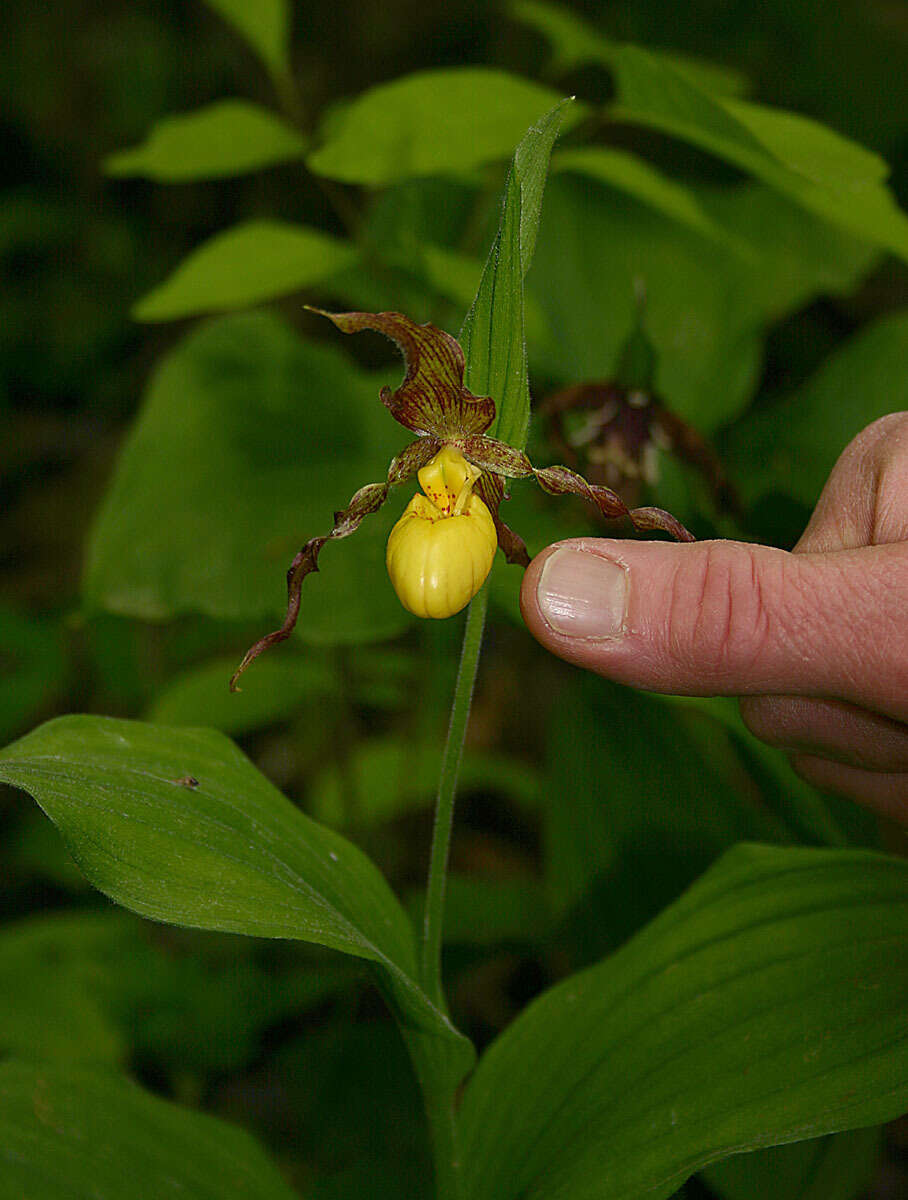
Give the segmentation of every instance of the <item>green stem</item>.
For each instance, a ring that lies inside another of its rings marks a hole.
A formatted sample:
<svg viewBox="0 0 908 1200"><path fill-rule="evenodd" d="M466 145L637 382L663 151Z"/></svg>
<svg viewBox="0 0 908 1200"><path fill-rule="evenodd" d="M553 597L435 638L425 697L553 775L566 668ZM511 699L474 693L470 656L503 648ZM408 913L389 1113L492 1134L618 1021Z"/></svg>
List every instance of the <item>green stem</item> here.
<svg viewBox="0 0 908 1200"><path fill-rule="evenodd" d="M457 1121L454 1096L448 1092L432 1098L427 1104L427 1109L435 1170L435 1200L460 1200L461 1187L459 1153L457 1134Z"/></svg>
<svg viewBox="0 0 908 1200"><path fill-rule="evenodd" d="M476 678L488 601L485 586L471 602L468 612L447 737L445 745L437 795L424 916L421 970L423 986L431 999L441 1007L445 1007L441 975L441 952L447 869L456 787Z"/></svg>

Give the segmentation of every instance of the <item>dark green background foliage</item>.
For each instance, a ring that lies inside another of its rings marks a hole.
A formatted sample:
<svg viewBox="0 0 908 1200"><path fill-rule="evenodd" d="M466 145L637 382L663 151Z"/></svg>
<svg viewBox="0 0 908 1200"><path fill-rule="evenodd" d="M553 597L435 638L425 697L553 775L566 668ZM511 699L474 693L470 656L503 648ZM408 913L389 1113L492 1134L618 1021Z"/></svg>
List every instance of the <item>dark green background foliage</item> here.
<svg viewBox="0 0 908 1200"><path fill-rule="evenodd" d="M383 569L384 542L409 488L348 541L330 545L305 589L298 636L249 671L237 696L225 685L245 647L281 617L285 565L362 483L378 481L407 438L376 399L402 368L381 338L345 339L302 307L397 309L465 336L471 381L503 402L499 435L525 440L526 399L628 372L628 345L646 348L646 384L673 415L707 440L727 486L663 446L646 450L654 477L625 480L629 500L668 507L697 533L793 545L839 451L869 421L908 402L908 167L908 19L885 0L566 3L386 0L380 4L221 0L36 0L7 7L0 226L0 733L0 928L0 1200L160 1197L175 1180L192 1197L422 1198L431 1194L431 1156L413 1068L379 992L403 1026L412 1056L450 1082L482 1057L461 1098L466 1199L870 1200L905 1190L905 1130L880 1128L908 1108L904 1033L908 1004L905 836L808 787L745 731L733 703L637 695L551 662L524 632L516 606L520 569L495 564L489 623L458 796L444 959L451 1013L432 1003L418 982L416 940L438 769L463 620L416 624L398 604ZM536 552L554 539L602 529L582 506L515 484L504 514ZM528 428L535 462L561 461L564 446L549 421ZM524 142L506 190L507 165L525 131L569 94L578 99ZM540 210L545 154L563 117Z"/></svg>

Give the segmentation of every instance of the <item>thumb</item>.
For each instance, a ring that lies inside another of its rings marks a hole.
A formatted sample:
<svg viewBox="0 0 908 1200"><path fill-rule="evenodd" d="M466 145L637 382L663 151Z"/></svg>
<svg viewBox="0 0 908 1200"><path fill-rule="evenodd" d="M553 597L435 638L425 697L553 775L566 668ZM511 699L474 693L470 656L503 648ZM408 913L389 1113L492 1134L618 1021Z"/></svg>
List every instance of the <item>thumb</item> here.
<svg viewBox="0 0 908 1200"><path fill-rule="evenodd" d="M521 607L529 629L545 647L571 662L632 686L682 694L796 694L840 697L901 716L908 707L908 623L904 618L908 584L908 544L897 544L814 554L792 554L773 548L726 541L679 544L579 538L551 546L532 561L523 581Z"/></svg>

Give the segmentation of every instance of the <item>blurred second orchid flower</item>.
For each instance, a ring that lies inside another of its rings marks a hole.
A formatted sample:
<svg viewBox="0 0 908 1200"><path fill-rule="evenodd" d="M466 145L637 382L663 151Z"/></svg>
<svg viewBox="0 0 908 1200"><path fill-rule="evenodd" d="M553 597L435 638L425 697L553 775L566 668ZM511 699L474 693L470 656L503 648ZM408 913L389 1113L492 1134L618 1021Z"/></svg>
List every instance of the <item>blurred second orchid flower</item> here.
<svg viewBox="0 0 908 1200"><path fill-rule="evenodd" d="M389 536L387 559L390 578L405 608L421 617L448 617L461 610L481 588L491 568L496 546L501 548L508 562L526 566L530 560L524 541L500 519L499 508L505 494L503 480L532 477L550 494L577 494L592 502L606 518L628 517L638 530L662 530L680 541L693 541L692 535L669 512L653 507L629 509L612 489L591 483L564 465L536 469L522 450L485 434L497 415L493 398L473 395L464 385L465 357L457 339L430 324L417 324L401 313L330 313L315 309L345 334L374 329L394 341L404 357L407 372L398 389L383 388L379 396L396 421L419 436L391 461L385 481L361 486L344 510L336 512L332 531L309 540L295 557L287 573L288 604L283 626L259 640L248 651L230 681L232 691L241 675L262 652L291 635L298 617L303 579L318 568L319 553L327 541L349 537L365 517L381 508L391 488L417 475L426 495L416 495Z"/></svg>

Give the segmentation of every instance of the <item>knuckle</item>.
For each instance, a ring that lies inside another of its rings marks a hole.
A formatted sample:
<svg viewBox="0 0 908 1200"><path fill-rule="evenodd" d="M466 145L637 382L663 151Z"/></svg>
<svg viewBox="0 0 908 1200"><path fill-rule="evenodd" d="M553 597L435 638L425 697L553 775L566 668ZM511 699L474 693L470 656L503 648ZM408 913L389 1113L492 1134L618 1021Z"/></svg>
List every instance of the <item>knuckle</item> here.
<svg viewBox="0 0 908 1200"><path fill-rule="evenodd" d="M771 556L761 554L761 548L734 543L703 543L687 568L679 571L674 581L670 601L670 648L674 657L704 675L724 675L731 671L747 671L762 654L771 633L770 611L766 595L766 576L777 572Z"/></svg>

